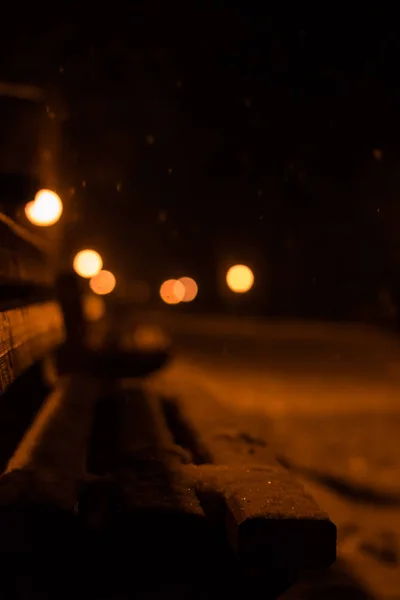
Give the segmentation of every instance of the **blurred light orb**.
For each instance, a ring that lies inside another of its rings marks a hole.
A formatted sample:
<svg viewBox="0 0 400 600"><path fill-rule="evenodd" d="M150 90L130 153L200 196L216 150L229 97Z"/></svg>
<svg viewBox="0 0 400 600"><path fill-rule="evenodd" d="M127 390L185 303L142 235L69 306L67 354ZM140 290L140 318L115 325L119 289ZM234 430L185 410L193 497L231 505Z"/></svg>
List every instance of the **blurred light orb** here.
<svg viewBox="0 0 400 600"><path fill-rule="evenodd" d="M112 292L116 285L116 279L113 273L107 270L101 270L99 273L90 279L90 287L92 291L96 294L101 295L106 295Z"/></svg>
<svg viewBox="0 0 400 600"><path fill-rule="evenodd" d="M178 281L184 285L185 291L184 297L182 299L183 302L189 302L193 301L196 297L198 293L198 286L195 280L189 277L181 277Z"/></svg>
<svg viewBox="0 0 400 600"><path fill-rule="evenodd" d="M25 213L29 221L34 224L35 219L34 208L34 200L30 201L25 205Z"/></svg>
<svg viewBox="0 0 400 600"><path fill-rule="evenodd" d="M233 265L228 271L226 277L226 281L228 286L233 292L238 293L244 293L248 291L252 288L254 281L254 275L252 271L248 266L244 265Z"/></svg>
<svg viewBox="0 0 400 600"><path fill-rule="evenodd" d="M99 320L104 317L106 312L106 308L104 300L100 297L92 294L86 294L83 298L83 306L82 306L85 319L89 322L95 322Z"/></svg>
<svg viewBox="0 0 400 600"><path fill-rule="evenodd" d="M93 250L86 249L77 253L73 261L73 268L77 274L84 278L91 278L97 275L101 270L103 265L103 261L99 253Z"/></svg>
<svg viewBox="0 0 400 600"><path fill-rule="evenodd" d="M185 295L185 286L178 280L174 279L170 279L163 283L160 289L160 296L163 301L167 304L173 305L178 304L182 301Z"/></svg>
<svg viewBox="0 0 400 600"><path fill-rule="evenodd" d="M29 221L33 224L39 226L50 226L59 221L63 211L63 204L57 193L47 189L41 189L36 195L33 201L27 203L25 207L25 213Z"/></svg>

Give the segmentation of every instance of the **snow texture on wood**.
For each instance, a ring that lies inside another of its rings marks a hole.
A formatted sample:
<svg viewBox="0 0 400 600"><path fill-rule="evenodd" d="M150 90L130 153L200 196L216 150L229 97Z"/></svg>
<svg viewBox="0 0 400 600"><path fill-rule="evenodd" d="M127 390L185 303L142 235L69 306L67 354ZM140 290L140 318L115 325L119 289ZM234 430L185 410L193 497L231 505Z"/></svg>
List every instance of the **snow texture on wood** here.
<svg viewBox="0 0 400 600"><path fill-rule="evenodd" d="M178 396L166 400L167 405L174 406L180 420L176 436L196 458L204 458L185 470L193 476L198 493L205 495L217 491L225 500L225 519L227 532L233 546L243 561L253 565L260 561L274 568L297 569L327 567L336 559L336 528L289 472L277 463L268 445L265 435L265 421L240 413L236 413L221 406L205 391L195 388L185 381L185 386L179 385Z"/></svg>
<svg viewBox="0 0 400 600"><path fill-rule="evenodd" d="M116 412L116 449L113 473L115 477L114 509L111 521L114 541L118 551L125 553L125 547L132 546L135 550L134 567L138 577L142 573L149 573L150 566L156 564L162 569L163 577L170 577L178 566L185 573L194 568L210 544L209 525L193 488L190 484L191 480L179 467L188 458L182 448L175 445L164 421L158 398L150 394L146 394L137 386L127 380L113 397L111 405ZM86 510L90 515L91 509L89 505Z"/></svg>
<svg viewBox="0 0 400 600"><path fill-rule="evenodd" d="M187 461L188 457L180 446L175 445L171 435L164 421L157 396L150 394L146 394L138 387L125 388L118 399L118 410L120 415L119 432L119 445L117 475L122 491L122 505L131 511L142 509L147 511L154 509L165 513L169 511L179 514L188 514L201 518L205 517L193 488L191 489L184 475L179 469L181 463Z"/></svg>

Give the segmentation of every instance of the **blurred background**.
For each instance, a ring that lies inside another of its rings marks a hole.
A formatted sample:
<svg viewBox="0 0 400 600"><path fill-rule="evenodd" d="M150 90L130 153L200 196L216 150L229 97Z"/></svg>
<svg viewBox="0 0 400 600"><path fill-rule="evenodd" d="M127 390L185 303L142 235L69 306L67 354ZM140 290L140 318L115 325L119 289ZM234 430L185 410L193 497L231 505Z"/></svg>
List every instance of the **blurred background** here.
<svg viewBox="0 0 400 600"><path fill-rule="evenodd" d="M119 293L137 296L154 308L160 305L159 288L164 279L190 275L199 285L195 303L180 305L179 310L219 313L225 311L253 315L365 321L397 329L399 303L398 278L399 262L398 89L399 40L392 21L365 18L361 25L338 19L321 20L317 14L285 17L237 4L228 8L221 3L193 2L175 13L162 4L121 2L83 14L74 2L59 15L26 7L24 19L16 20L2 33L0 71L2 81L34 85L46 90L43 103L11 99L1 94L1 170L8 173L37 171L61 191L66 210L73 211L73 251L89 245L99 250L118 279ZM226 294L225 273L231 264L248 264L256 277L250 294ZM39 144L35 165L27 147Z"/></svg>

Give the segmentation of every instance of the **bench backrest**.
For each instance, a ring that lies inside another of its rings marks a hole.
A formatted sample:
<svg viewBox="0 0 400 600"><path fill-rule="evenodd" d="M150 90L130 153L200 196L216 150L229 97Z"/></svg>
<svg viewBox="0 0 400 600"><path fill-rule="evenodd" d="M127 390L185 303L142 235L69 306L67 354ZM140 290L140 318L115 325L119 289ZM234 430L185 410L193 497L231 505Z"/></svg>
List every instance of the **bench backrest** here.
<svg viewBox="0 0 400 600"><path fill-rule="evenodd" d="M55 296L52 274L45 251L36 246L33 239L29 242L29 234L9 219L1 220L5 216L0 213L0 395L20 375L63 340L63 320L61 310Z"/></svg>
<svg viewBox="0 0 400 600"><path fill-rule="evenodd" d="M58 124L49 116L44 91L36 87L0 81L0 112L2 116L0 127L0 395L18 377L63 339L63 321L61 311L56 299L53 270L50 264L50 253L42 231L35 231L22 219L24 205L31 200L40 188L49 186L55 182L57 135Z"/></svg>

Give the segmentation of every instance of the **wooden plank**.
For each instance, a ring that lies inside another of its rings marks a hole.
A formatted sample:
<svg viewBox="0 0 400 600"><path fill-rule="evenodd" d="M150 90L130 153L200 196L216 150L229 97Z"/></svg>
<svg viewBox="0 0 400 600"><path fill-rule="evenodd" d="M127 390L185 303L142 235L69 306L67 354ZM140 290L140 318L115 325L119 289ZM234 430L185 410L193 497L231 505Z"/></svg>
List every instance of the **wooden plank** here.
<svg viewBox="0 0 400 600"><path fill-rule="evenodd" d="M177 513L205 517L193 490L187 487L187 483L179 470L179 466L186 457L183 449L175 444L165 422L158 397L144 392L139 386L126 381L121 386L121 390L117 400L119 417L118 438L119 444L117 472L122 488L122 504L131 511L142 508L147 511L153 508L164 512L170 510Z"/></svg>
<svg viewBox="0 0 400 600"><path fill-rule="evenodd" d="M1 550L9 552L41 548L47 551L63 545L63 538L71 527L74 509L78 500L79 486L85 475L86 456L90 434L95 401L100 392L100 385L95 379L78 375L61 378L55 390L50 394L10 460L4 473L0 478L0 498Z"/></svg>
<svg viewBox="0 0 400 600"><path fill-rule="evenodd" d="M208 523L194 489L190 484L187 476L179 467L185 459L185 452L174 443L164 421L158 398L151 394L144 393L140 387L126 381L117 395L112 398L112 404L117 412L117 448L114 474L117 492L113 527L120 549L134 543L138 555L136 559L144 571L148 572L149 565L157 564L165 576L171 577L178 564L184 572L196 568L210 543Z"/></svg>
<svg viewBox="0 0 400 600"><path fill-rule="evenodd" d="M45 302L0 312L0 394L4 391L13 381L35 362L63 341L63 320L60 308L57 302Z"/></svg>
<svg viewBox="0 0 400 600"><path fill-rule="evenodd" d="M4 474L0 479L0 504L6 497L1 495L1 491L9 488L9 482L18 476L18 481L22 478L29 482L29 487L22 490L29 500L36 500L36 494L44 499L46 505L50 502L59 509L73 510L77 497L77 485L85 476L85 459L91 427L95 402L101 390L100 383L95 379L78 375L62 377L57 386L49 396L9 462ZM35 485L31 486L33 480Z"/></svg>
<svg viewBox="0 0 400 600"><path fill-rule="evenodd" d="M253 566L267 564L269 568L300 569L327 567L335 560L336 546L336 528L326 515L287 470L277 463L267 441L267 429L264 420L233 411L221 405L204 390L185 379L177 384L173 390L165 384L156 384L159 390L176 394L166 401L167 415L173 407L174 415L170 427L175 428L175 438L191 453L194 465L185 468L193 475L198 493L207 495L213 489L225 499L225 521L227 533L233 547L243 562Z"/></svg>

